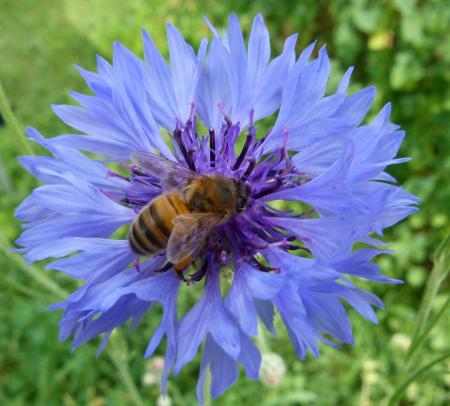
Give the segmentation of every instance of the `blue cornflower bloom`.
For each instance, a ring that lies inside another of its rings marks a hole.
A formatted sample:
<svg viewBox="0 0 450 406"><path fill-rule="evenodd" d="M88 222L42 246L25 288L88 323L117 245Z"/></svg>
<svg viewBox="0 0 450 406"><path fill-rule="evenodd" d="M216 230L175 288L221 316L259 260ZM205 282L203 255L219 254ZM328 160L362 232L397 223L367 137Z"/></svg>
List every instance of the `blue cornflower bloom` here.
<svg viewBox="0 0 450 406"><path fill-rule="evenodd" d="M335 93L324 95L331 66L324 46L313 60L314 42L297 57L295 53L296 34L286 40L282 53L271 61L269 34L261 15L255 16L247 47L237 17L232 14L227 31L220 35L208 21L213 37L209 45L203 40L196 54L173 25L167 27L171 65L166 63L148 34L143 31L144 62L119 43L115 43L112 64L98 56L96 73L78 68L93 94L70 94L80 106L62 105L52 107L59 118L82 134L68 134L44 139L36 129L27 129L28 137L48 150L52 156L20 157L22 165L43 183L17 208L16 217L28 223L17 241L28 262L57 258L46 266L84 281L83 285L62 302L51 307L63 310L60 339L73 338L73 348L103 333L99 353L103 350L113 329L131 319L134 327L153 306L162 306L162 318L144 353L149 358L165 336L167 344L162 390L171 371L177 373L194 358L204 342L197 392L200 402L207 367L212 372L211 396L218 396L237 379L240 362L249 378L258 378L261 355L252 340L258 333L258 320L274 335L274 312L278 313L301 360L309 352L318 357L320 341L336 346L338 342L353 344L352 330L343 301L372 322L377 322L373 307L383 308L379 298L353 284L359 278L382 283L400 283L381 274L372 259L383 252L377 234L416 211L417 198L395 184L395 179L384 170L388 165L406 162L407 158L395 158L405 133L390 121L390 104L386 105L369 124L362 124L376 94L373 86L347 95L352 68L345 73ZM185 269L176 269L165 249L141 259L128 238L117 239L117 230L130 226L153 199L178 186L181 201L184 195L182 176L207 178L218 175L239 185L245 199L240 209L205 230ZM181 317L177 312L178 291L201 282L204 287L201 299ZM303 212L281 211L268 203L277 200L302 202ZM258 129L258 120L272 118L273 127L263 135ZM220 277L224 268L233 270L233 281ZM123 167L119 174L110 163L119 163ZM101 156L103 160L92 159L84 151Z"/></svg>

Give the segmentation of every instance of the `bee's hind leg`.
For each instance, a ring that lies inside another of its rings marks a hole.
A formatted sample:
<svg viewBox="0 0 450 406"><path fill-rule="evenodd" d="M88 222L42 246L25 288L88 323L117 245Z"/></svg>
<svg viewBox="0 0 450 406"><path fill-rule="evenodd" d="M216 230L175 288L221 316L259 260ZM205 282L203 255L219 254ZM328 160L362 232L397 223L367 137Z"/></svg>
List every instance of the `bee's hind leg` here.
<svg viewBox="0 0 450 406"><path fill-rule="evenodd" d="M171 269L173 265L171 264L173 263L168 262L164 264L161 268L154 271L154 272L159 273L164 273Z"/></svg>
<svg viewBox="0 0 450 406"><path fill-rule="evenodd" d="M179 270L175 268L176 272L177 275L180 280L180 281L184 282L188 282L188 280L184 275L184 270L186 269Z"/></svg>
<svg viewBox="0 0 450 406"><path fill-rule="evenodd" d="M175 270L179 279L183 281L184 282L188 282L188 279L184 276L184 272L188 269L191 264L193 260L189 257L190 258L187 258L181 262L176 264L173 264L173 267Z"/></svg>

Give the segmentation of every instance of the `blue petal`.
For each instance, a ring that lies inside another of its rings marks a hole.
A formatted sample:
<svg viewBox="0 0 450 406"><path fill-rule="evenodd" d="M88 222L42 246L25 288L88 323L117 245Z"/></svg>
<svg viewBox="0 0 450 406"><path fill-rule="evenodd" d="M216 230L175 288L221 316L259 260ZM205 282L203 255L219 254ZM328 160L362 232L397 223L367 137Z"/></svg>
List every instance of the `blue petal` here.
<svg viewBox="0 0 450 406"><path fill-rule="evenodd" d="M210 335L208 335L206 341L201 364L199 378L196 391L199 402L203 404L204 399L203 395L205 379L205 376L208 366L211 372L211 388L206 390L211 390L212 398L219 396L226 388L237 380L238 376L238 370L236 362L226 354Z"/></svg>
<svg viewBox="0 0 450 406"><path fill-rule="evenodd" d="M285 286L274 301L275 304L286 327L292 342L296 350L297 355L300 359L304 359L306 355L306 350L310 349L315 356L318 356L317 338L318 334L307 314L301 298L298 293L294 281Z"/></svg>
<svg viewBox="0 0 450 406"><path fill-rule="evenodd" d="M144 52L148 77L147 92L148 96L151 101L152 111L154 111L156 121L165 128L172 130L175 128L178 115L177 109L173 102L176 98L175 92L173 86L171 75L166 62L159 52L149 34L144 29L143 34Z"/></svg>
<svg viewBox="0 0 450 406"><path fill-rule="evenodd" d="M205 381L205 377L208 367L211 372L211 388L206 388L211 391L213 399L221 394L231 385L236 382L239 375L239 371L237 361L230 357L213 338L212 336L208 334L204 347L199 377L196 390L198 400L202 405L204 400ZM248 336L240 332L240 340L242 345L239 360L244 366L247 376L253 379L257 379L259 375L259 370L261 362L261 357L259 352Z"/></svg>
<svg viewBox="0 0 450 406"><path fill-rule="evenodd" d="M328 169L341 155L344 148L345 139L343 135L342 134L331 137L327 137L302 148L297 154L292 157L292 161L296 168L297 168L309 178L314 178L318 176Z"/></svg>
<svg viewBox="0 0 450 406"><path fill-rule="evenodd" d="M206 336L208 332L227 354L233 359L237 359L240 351L239 334L235 323L230 319L226 313L220 291L220 282L217 270L213 269L209 274L209 277L205 287L205 293L197 303L184 317L181 321L179 326L178 333L179 338L178 343L177 358L175 366L175 373L178 373L180 369L194 357L200 344Z"/></svg>
<svg viewBox="0 0 450 406"><path fill-rule="evenodd" d="M243 364L246 373L249 378L254 379L258 379L259 375L259 371L261 363L261 355L258 349L247 335L241 332L240 335L241 347L241 351L239 357L239 361Z"/></svg>
<svg viewBox="0 0 450 406"><path fill-rule="evenodd" d="M352 124L356 125L360 124L366 115L370 108L374 100L376 91L375 87L371 86L364 89L346 98L340 105L335 112L336 116L345 116Z"/></svg>
<svg viewBox="0 0 450 406"><path fill-rule="evenodd" d="M342 298L346 300L357 312L367 319L371 321L376 324L378 324L377 318L371 306L375 306L379 308L383 309L383 304L380 299L376 296L368 292L355 288L350 288L343 294Z"/></svg>
<svg viewBox="0 0 450 406"><path fill-rule="evenodd" d="M382 251L366 248L368 249L361 249L355 252L350 256L340 260L333 261L332 264L333 268L343 273L377 282L398 284L403 282L401 280L388 278L379 272L380 266L369 261L376 256L385 253L390 253L390 251Z"/></svg>
<svg viewBox="0 0 450 406"><path fill-rule="evenodd" d="M220 134L220 129L223 117L217 105L219 101L227 114L231 114L232 104L232 95L229 91L229 81L225 66L222 61L222 54L224 51L219 39L215 38L210 43L206 60L206 66L204 67L202 77L199 85L198 102L198 113L201 119L208 128L212 128L216 130L216 134ZM216 141L220 144L220 138Z"/></svg>
<svg viewBox="0 0 450 406"><path fill-rule="evenodd" d="M228 295L225 301L225 305L229 312L238 322L245 333L254 337L257 333L257 315L253 300L252 292L249 288L242 269L235 272L232 285Z"/></svg>
<svg viewBox="0 0 450 406"><path fill-rule="evenodd" d="M299 200L307 203L313 206L317 211L331 213L350 213L354 212L361 213L367 213L368 209L362 200L352 193L351 189L350 174L350 170L353 160L353 147L352 143L348 143L339 159L331 167L318 177L297 187L286 190L281 190L267 196L268 200L284 199L287 200Z"/></svg>
<svg viewBox="0 0 450 406"><path fill-rule="evenodd" d="M182 123L186 122L189 117L189 113L191 106L195 99L197 86L201 71L201 67L203 62L203 57L199 62L191 46L187 44L178 30L172 24L167 24L167 34L169 46L172 79L175 94L177 99L180 112L179 117ZM206 43L202 42L201 54L203 55Z"/></svg>
<svg viewBox="0 0 450 406"><path fill-rule="evenodd" d="M248 43L248 76L252 78L257 78L270 60L270 48L269 33L263 19L262 15L258 14L254 19Z"/></svg>
<svg viewBox="0 0 450 406"><path fill-rule="evenodd" d="M274 311L274 307L271 301L267 300L263 301L264 300L254 300L254 304L258 315L263 322L265 326L272 334L272 335L276 335L274 324L274 318L275 314Z"/></svg>
<svg viewBox="0 0 450 406"><path fill-rule="evenodd" d="M108 278L118 272L122 272L131 262L136 256L131 251L127 240L116 240L92 238L66 238L48 245L48 253L44 252L40 252L38 258L42 259L51 256L63 256L76 251L81 251L76 255L52 262L46 266L46 269L53 269L58 270L78 279L83 279L89 282L99 282ZM39 247L39 251L43 249Z"/></svg>

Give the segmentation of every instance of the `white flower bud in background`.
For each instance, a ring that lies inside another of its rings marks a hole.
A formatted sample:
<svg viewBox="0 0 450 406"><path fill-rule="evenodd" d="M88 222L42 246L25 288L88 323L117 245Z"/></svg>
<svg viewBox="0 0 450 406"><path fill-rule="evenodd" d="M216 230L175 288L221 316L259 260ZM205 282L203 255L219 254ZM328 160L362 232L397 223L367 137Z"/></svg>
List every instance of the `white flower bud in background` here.
<svg viewBox="0 0 450 406"><path fill-rule="evenodd" d="M379 381L380 377L378 373L373 371L369 372L368 371L365 375L365 382L369 385L373 385Z"/></svg>
<svg viewBox="0 0 450 406"><path fill-rule="evenodd" d="M149 360L146 366L146 371L143 376L142 381L143 385L148 386L158 384L161 378L164 368L165 361L164 357L160 356L155 356Z"/></svg>
<svg viewBox="0 0 450 406"><path fill-rule="evenodd" d="M418 384L416 383L418 382L412 382L408 387L406 390L406 397L409 401L413 402L417 401L420 395L420 389Z"/></svg>
<svg viewBox="0 0 450 406"><path fill-rule="evenodd" d="M286 367L282 357L277 354L272 352L262 353L262 360L260 370L260 378L263 383L267 386L274 387L278 386L282 381L286 372Z"/></svg>
<svg viewBox="0 0 450 406"><path fill-rule="evenodd" d="M370 359L368 359L363 361L363 365L362 365L364 372L375 372L379 367L379 365L377 361Z"/></svg>
<svg viewBox="0 0 450 406"><path fill-rule="evenodd" d="M450 387L450 373L445 373L443 376L443 380L444 384L448 387ZM450 361L447 361L446 363L447 367L447 370L450 371Z"/></svg>
<svg viewBox="0 0 450 406"><path fill-rule="evenodd" d="M402 334L398 333L393 335L389 343L392 348L401 350L402 351L406 352L409 348L411 344L411 339L409 336Z"/></svg>
<svg viewBox="0 0 450 406"><path fill-rule="evenodd" d="M366 384L370 386L373 385L378 382L380 377L377 371L378 371L379 365L375 360L369 359L364 361L362 366L363 372L363 379Z"/></svg>
<svg viewBox="0 0 450 406"><path fill-rule="evenodd" d="M450 373L448 373L444 375L443 378L444 384L448 387L450 387Z"/></svg>
<svg viewBox="0 0 450 406"><path fill-rule="evenodd" d="M156 405L159 406L171 406L172 404L171 398L166 394L167 395L160 395L157 400Z"/></svg>

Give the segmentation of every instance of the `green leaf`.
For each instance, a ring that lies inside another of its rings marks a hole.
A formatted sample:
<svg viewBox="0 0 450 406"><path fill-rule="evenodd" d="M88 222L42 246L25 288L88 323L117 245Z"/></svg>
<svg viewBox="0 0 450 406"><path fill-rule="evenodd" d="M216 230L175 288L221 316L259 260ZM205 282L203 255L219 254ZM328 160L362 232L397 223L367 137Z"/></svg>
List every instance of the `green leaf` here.
<svg viewBox="0 0 450 406"><path fill-rule="evenodd" d="M411 52L399 52L395 57L393 66L390 73L390 85L396 90L411 90L415 88L417 83L425 76L425 70L421 63L417 60Z"/></svg>

